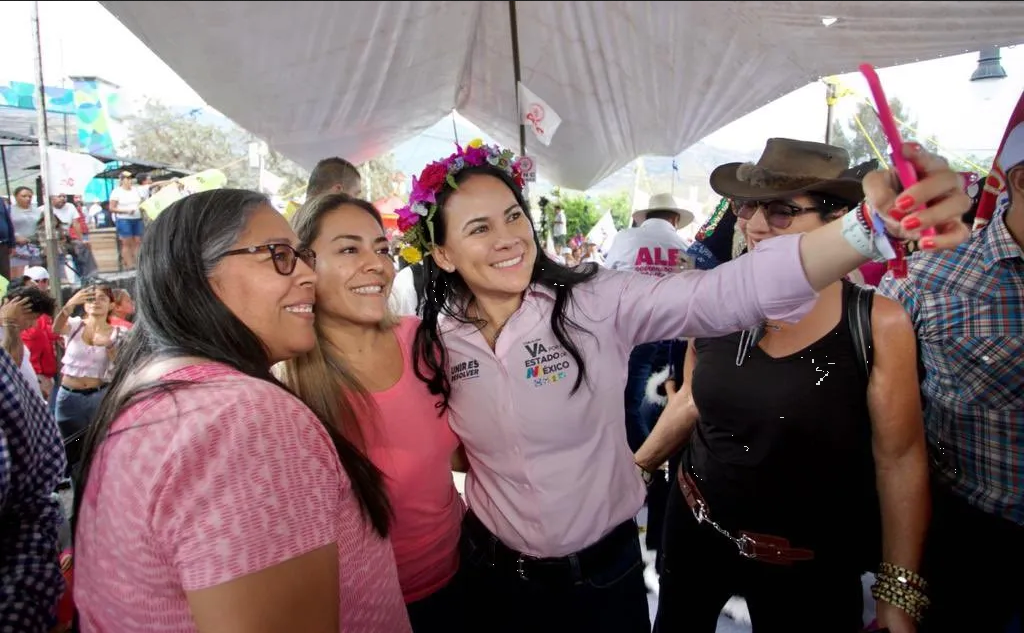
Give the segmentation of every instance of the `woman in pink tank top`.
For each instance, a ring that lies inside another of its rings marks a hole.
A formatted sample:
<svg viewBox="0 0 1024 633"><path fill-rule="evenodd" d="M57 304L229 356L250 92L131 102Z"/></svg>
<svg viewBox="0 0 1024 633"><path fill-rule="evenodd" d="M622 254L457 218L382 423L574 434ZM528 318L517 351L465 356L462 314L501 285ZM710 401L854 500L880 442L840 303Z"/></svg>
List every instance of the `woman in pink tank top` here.
<svg viewBox="0 0 1024 633"><path fill-rule="evenodd" d="M270 365L309 351L316 342L313 322L315 252L299 246L295 234L262 194L238 190L217 190L191 195L166 209L147 231L137 266L137 324L120 349L118 364L83 450L83 474L76 490L74 520L76 559L74 597L82 633L217 633L224 632L401 633L410 631L388 535L388 505L378 472L368 460L273 377Z"/></svg>
<svg viewBox="0 0 1024 633"><path fill-rule="evenodd" d="M318 251L316 327L319 341L313 350L286 363L286 382L324 419L334 420L339 430L364 451L385 476L393 517L391 536L402 590L414 632L458 633L469 630L465 621L466 601L458 572L460 527L465 509L451 477L453 456L460 445L439 407L439 400L417 376L411 360L417 318L396 319L388 312L387 301L395 273L380 214L369 202L335 193L309 201L291 220L302 245Z"/></svg>

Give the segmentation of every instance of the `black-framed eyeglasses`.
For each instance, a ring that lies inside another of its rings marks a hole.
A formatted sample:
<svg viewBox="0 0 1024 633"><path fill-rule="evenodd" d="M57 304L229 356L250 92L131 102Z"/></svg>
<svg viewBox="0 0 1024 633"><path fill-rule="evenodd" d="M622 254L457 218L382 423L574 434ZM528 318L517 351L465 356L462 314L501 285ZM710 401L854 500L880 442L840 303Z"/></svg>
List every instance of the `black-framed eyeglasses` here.
<svg viewBox="0 0 1024 633"><path fill-rule="evenodd" d="M760 201L756 200L748 200L746 201L733 201L732 206L733 212L740 218L749 221L759 209L763 208L765 212L765 219L770 226L780 229L785 229L792 225L793 218L804 213L822 210L818 207L802 207L789 201L777 200Z"/></svg>
<svg viewBox="0 0 1024 633"><path fill-rule="evenodd" d="M316 263L316 252L309 248L294 249L291 245L279 243L252 246L225 252L222 256L228 256L244 254L254 254L266 251L270 253L276 272L285 276L291 275L294 271L298 261L302 260L309 268L315 269Z"/></svg>

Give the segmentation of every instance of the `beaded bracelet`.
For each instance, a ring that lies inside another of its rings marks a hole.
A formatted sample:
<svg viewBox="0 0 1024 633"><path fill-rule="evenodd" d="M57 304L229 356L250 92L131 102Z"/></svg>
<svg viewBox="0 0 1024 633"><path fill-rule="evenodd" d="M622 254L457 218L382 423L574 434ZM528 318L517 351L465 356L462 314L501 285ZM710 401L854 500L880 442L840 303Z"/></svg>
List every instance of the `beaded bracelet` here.
<svg viewBox="0 0 1024 633"><path fill-rule="evenodd" d="M909 569L886 562L882 562L879 567L879 571L881 575L889 576L901 584L908 584L923 592L928 590L928 584L925 579L915 572Z"/></svg>
<svg viewBox="0 0 1024 633"><path fill-rule="evenodd" d="M930 600L924 592L927 584L922 577L908 569L887 563L883 563L876 577L876 582L871 588L872 595L876 600L886 602L904 611L918 622L922 619L924 612L930 605Z"/></svg>
<svg viewBox="0 0 1024 633"><path fill-rule="evenodd" d="M920 592L912 588L903 588L891 582L880 581L875 583L871 588L872 596L878 601L883 601L905 612L919 623L923 618L924 612L930 605L930 600Z"/></svg>

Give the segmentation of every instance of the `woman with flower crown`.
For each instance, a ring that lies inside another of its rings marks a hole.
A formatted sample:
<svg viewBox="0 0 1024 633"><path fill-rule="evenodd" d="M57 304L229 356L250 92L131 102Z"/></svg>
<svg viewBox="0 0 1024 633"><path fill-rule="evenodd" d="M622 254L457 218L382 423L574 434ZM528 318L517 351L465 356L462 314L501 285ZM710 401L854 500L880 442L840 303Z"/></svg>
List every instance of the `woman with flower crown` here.
<svg viewBox="0 0 1024 633"><path fill-rule="evenodd" d="M446 159L429 164L414 181L409 206L399 211L406 260L425 259L426 293L423 318L416 334L413 363L417 374L439 396L468 455L467 513L463 523L462 562L471 596L466 605L478 630L638 633L651 631L635 517L644 500L644 474L636 465L626 442L622 400L628 354L636 344L672 338L718 336L752 327L766 320L796 321L808 312L821 290L880 253L884 238L871 232L858 211L809 233L767 239L753 252L710 271L689 271L659 279L585 265L570 269L556 264L542 249L532 223L518 163L511 152L475 141ZM865 196L895 238L916 239L930 226L938 232L928 243L934 249L952 248L966 240L967 230L958 220L969 204L956 176L941 159L907 143L906 157L919 169L920 181L897 196L893 172L874 172L863 181ZM920 209L897 223L894 208L907 209L907 202Z"/></svg>

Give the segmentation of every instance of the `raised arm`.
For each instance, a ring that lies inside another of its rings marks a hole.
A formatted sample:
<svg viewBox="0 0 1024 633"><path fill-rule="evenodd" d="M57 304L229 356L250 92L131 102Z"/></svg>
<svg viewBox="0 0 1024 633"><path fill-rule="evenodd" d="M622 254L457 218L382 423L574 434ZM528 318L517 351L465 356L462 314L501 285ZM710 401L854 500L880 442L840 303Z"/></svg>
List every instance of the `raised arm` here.
<svg viewBox="0 0 1024 633"><path fill-rule="evenodd" d="M58 335L65 335L69 333L67 326L69 319L77 306L84 305L91 297L94 289L90 287L80 289L76 294L72 296L56 315L53 322L53 332Z"/></svg>
<svg viewBox="0 0 1024 633"><path fill-rule="evenodd" d="M630 345L679 337L715 337L753 327L766 319L796 322L812 307L817 292L869 260L853 244L870 244L866 231L859 226L856 209L843 219L802 235L785 235L760 242L755 250L709 272L687 272L659 279L632 275L600 281L611 286L604 291L618 296L616 329ZM921 180L898 196L892 172L873 172L864 179L864 190L869 206L885 211L887 230L906 239L919 239L923 228L934 227L938 235L919 240L925 250L953 249L970 236L960 219L971 203L961 188L961 178L942 160L909 143L906 148L908 158L917 166ZM925 206L924 210L903 218L901 224L888 217L889 212L899 212L917 206Z"/></svg>

